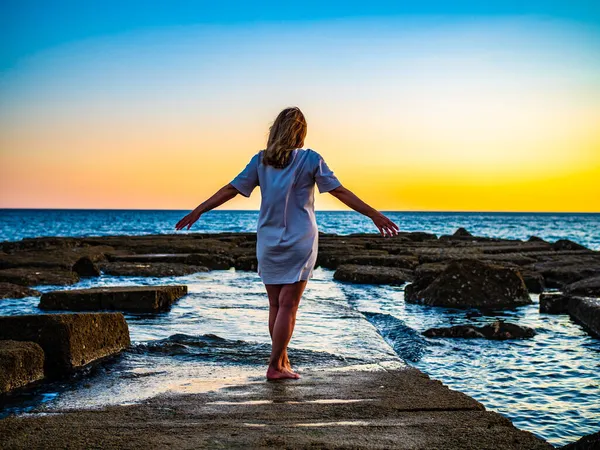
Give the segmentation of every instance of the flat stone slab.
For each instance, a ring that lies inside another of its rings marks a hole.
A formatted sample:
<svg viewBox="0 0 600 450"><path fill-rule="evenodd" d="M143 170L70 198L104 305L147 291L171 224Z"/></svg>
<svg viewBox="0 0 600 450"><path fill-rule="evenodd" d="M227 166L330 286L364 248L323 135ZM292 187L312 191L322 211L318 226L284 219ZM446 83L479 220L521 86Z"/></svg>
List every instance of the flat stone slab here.
<svg viewBox="0 0 600 450"><path fill-rule="evenodd" d="M0 340L32 341L37 343L43 349L45 356L45 374L49 376L61 375L86 365L91 362L110 355L116 354L130 345L130 340L128 326L123 315L119 313L87 313L85 314L52 314L9 316L0 316Z"/></svg>
<svg viewBox="0 0 600 450"><path fill-rule="evenodd" d="M591 335L597 338L600 338L600 298L582 297L572 297L569 302L569 314L573 320L581 324L589 331Z"/></svg>
<svg viewBox="0 0 600 450"><path fill-rule="evenodd" d="M342 264L335 272L333 277L335 280L361 284L380 284L401 285L413 279L412 271L394 267L382 267L366 265Z"/></svg>
<svg viewBox="0 0 600 450"><path fill-rule="evenodd" d="M172 286L126 286L56 291L45 293L41 296L39 308L45 310L93 311L102 310L114 310L139 313L148 312L156 312L168 310L175 301L187 294L187 285L174 285Z"/></svg>
<svg viewBox="0 0 600 450"><path fill-rule="evenodd" d="M44 353L41 347L37 344L33 342L23 342L11 340L0 340L0 394L19 388L36 381L41 380L44 376Z"/></svg>
<svg viewBox="0 0 600 450"><path fill-rule="evenodd" d="M109 262L100 264L100 269L106 274L116 276L130 276L153 277L162 277L179 276L208 271L207 267L193 265L182 263L154 262Z"/></svg>
<svg viewBox="0 0 600 450"><path fill-rule="evenodd" d="M275 382L253 379L249 383L202 394L155 397L140 405L115 407L93 411L85 410L45 416L13 417L0 421L0 434L9 448L52 448L57 446L75 448L228 448L276 448L313 449L317 448L412 449L553 449L550 445L530 433L516 429L508 419L496 413L486 411L482 405L465 395L449 389L441 383L430 379L417 369L368 371L306 371L300 380Z"/></svg>

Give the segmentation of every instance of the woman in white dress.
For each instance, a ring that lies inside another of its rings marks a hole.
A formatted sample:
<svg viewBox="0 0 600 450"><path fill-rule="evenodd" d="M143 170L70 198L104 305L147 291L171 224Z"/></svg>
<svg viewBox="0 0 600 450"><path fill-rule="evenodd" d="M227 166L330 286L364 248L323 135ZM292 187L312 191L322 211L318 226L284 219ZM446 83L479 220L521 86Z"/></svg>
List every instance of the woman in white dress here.
<svg viewBox="0 0 600 450"><path fill-rule="evenodd" d="M287 354L287 347L293 333L298 306L307 281L311 277L317 256L318 244L318 232L314 210L314 191L315 183L320 193L328 192L353 209L371 218L383 237L397 234L398 226L382 214L362 201L348 189L344 188L319 154L311 149L303 149L307 126L304 116L298 108L292 107L282 111L271 126L266 149L255 154L241 173L176 224L176 229L190 228L202 214L219 206L240 194L248 198L256 186L260 186L261 202L257 231L257 246L258 272L265 286L269 299L269 329L272 340L272 351L266 376L270 380L300 377L292 370Z"/></svg>

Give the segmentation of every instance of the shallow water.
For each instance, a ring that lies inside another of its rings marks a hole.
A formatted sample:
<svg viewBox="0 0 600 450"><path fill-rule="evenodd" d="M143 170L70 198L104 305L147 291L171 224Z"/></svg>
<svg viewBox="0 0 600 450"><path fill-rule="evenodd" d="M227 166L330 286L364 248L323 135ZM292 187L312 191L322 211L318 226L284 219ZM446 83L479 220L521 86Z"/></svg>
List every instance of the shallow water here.
<svg viewBox="0 0 600 450"><path fill-rule="evenodd" d="M331 368L378 363L402 366L404 360L453 388L472 396L488 408L509 417L517 427L531 431L557 445L568 443L583 435L596 431L600 420L600 382L597 375L600 363L600 341L592 339L566 316L551 316L538 313L537 304L489 316L481 316L475 311L463 311L404 304L403 287L342 284L332 279L333 271L317 269L302 301L296 331L291 344L290 357L299 369ZM269 352L269 336L267 326L268 304L263 285L255 272L236 272L232 269L171 278L103 277L83 281L67 288L137 284L188 284L189 294L176 303L169 313L126 315L134 344L129 351L92 369L90 373L73 381L43 385L33 391L11 398L2 414L32 411L52 412L57 409L132 403L157 394L171 392L201 392L225 385L261 380ZM536 337L529 340L503 342L459 339L427 339L420 334L425 328L463 323L488 323L500 317L537 329ZM0 314L39 313L37 298L0 301ZM58 287L44 286L42 292Z"/></svg>

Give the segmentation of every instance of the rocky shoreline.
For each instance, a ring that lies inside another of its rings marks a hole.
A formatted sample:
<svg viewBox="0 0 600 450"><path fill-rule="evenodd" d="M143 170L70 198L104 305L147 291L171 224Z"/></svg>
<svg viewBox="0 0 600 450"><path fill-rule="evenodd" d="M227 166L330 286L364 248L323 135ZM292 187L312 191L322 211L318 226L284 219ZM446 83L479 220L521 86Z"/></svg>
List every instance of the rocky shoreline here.
<svg viewBox="0 0 600 450"><path fill-rule="evenodd" d="M568 314L594 336L600 338L600 252L587 249L574 242L563 240L552 243L533 237L526 241L496 239L472 236L463 228L454 234L440 237L426 233L403 233L391 239L368 233L345 236L320 234L318 266L335 270L334 280L351 283L405 285L405 300L412 303L449 308L476 308L485 312L517 307L531 302L529 293L540 293L540 312L548 314ZM233 233L211 234L192 233L174 235L116 236L77 238L36 238L0 243L0 299L40 296L34 288L41 285L69 286L84 277L96 277L102 274L125 276L161 277L182 275L210 270L230 269L255 271L257 264L255 251L256 235L252 233ZM0 360L13 362L0 364L0 378L6 391L27 385L27 380L32 382L80 367L119 351L128 345L129 336L119 332L115 342L102 341L97 345L87 345L98 341L97 334L85 323L105 320L106 315L123 316L119 313L102 312L107 310L151 313L165 311L186 292L186 286L124 287L50 291L41 296L39 309L53 311L73 311L79 314L57 314L0 318ZM471 324L458 325L447 329L431 329L423 333L430 337L505 339L519 339L533 337L534 331L512 324L500 322L491 326L477 328ZM61 346L39 338L46 329L68 329L62 342L78 342ZM78 323L47 325L61 316L81 317ZM80 352L82 346L88 348L89 354ZM28 327L39 331L26 331Z"/></svg>

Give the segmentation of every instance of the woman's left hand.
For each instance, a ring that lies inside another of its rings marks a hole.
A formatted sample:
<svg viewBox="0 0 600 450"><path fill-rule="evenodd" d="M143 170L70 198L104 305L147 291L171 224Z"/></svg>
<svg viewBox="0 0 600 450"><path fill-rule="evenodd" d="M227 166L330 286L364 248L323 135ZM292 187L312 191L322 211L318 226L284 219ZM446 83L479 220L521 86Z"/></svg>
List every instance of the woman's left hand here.
<svg viewBox="0 0 600 450"><path fill-rule="evenodd" d="M201 214L197 209L196 209L184 217L177 223L175 227L177 230L181 230L187 226L188 231L194 223L200 218Z"/></svg>

